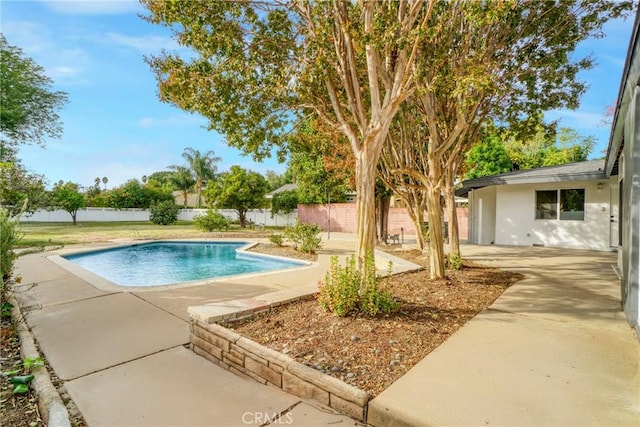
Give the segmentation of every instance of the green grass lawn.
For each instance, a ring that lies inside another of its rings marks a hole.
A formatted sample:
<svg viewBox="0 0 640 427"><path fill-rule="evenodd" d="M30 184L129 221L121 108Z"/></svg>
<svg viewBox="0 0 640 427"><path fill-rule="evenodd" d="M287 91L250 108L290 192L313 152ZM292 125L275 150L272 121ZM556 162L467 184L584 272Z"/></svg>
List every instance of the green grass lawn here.
<svg viewBox="0 0 640 427"><path fill-rule="evenodd" d="M18 229L22 234L22 238L18 243L17 248L24 248L50 246L59 246L82 243L106 241L117 239L143 240L152 239L201 238L212 236L211 234L197 229L191 222L179 220L177 224L168 226L157 225L150 222L84 222L75 226L71 223L48 223L26 222L20 223ZM228 232L257 232L257 230L241 229L237 226L233 226Z"/></svg>

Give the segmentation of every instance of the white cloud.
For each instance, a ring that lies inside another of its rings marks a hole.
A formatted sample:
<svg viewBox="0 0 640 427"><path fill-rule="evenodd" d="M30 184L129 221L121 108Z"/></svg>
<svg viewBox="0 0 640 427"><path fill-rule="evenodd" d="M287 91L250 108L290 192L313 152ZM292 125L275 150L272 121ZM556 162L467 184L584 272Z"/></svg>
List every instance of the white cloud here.
<svg viewBox="0 0 640 427"><path fill-rule="evenodd" d="M595 113L583 111L561 110L555 110L547 112L546 117L549 120L558 120L561 127L570 127L578 129L601 129L609 127L605 122L606 118L604 113Z"/></svg>
<svg viewBox="0 0 640 427"><path fill-rule="evenodd" d="M50 10L63 14L78 15L108 15L133 13L142 11L142 7L137 1L127 0L83 0L79 1L67 0L42 0L42 3L46 5Z"/></svg>
<svg viewBox="0 0 640 427"><path fill-rule="evenodd" d="M133 48L143 53L149 53L158 52L163 49L174 50L181 48L173 39L167 36L156 36L154 35L138 37L118 33L110 32L105 34L105 41L109 43L113 43Z"/></svg>

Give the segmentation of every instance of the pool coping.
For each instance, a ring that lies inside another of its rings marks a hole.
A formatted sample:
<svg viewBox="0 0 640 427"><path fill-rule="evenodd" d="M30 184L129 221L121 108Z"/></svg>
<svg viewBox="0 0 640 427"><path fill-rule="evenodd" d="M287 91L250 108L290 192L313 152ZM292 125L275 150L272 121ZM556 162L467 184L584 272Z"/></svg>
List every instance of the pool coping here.
<svg viewBox="0 0 640 427"><path fill-rule="evenodd" d="M98 247L73 248L57 250L55 254L47 256L48 260L84 280L93 286L100 290L108 292L153 292L224 283L230 280L247 279L280 273L288 271L304 270L316 266L317 262L260 253L249 250L262 242L249 239L223 239L207 240L197 239L155 239L126 242L119 242ZM152 243L162 243L165 242L194 242L213 243L218 242L225 243L242 242L247 244L237 249L238 252L254 257L259 257L283 261L302 265L287 268L258 272L213 277L191 281L151 286L133 286L119 285L64 258L65 255L73 255L105 250L109 250Z"/></svg>

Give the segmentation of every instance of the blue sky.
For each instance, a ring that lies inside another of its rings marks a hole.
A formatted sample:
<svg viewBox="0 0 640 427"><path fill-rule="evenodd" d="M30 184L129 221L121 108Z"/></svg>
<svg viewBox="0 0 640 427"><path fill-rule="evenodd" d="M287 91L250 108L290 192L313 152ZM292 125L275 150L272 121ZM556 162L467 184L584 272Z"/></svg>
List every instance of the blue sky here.
<svg viewBox="0 0 640 427"><path fill-rule="evenodd" d="M108 176L110 188L127 180L160 171L173 164L183 164L182 154L184 147L192 147L203 152L213 150L222 160L218 165L220 172L236 165L262 173L272 170L282 174L287 167L274 159L256 163L233 148L226 146L222 136L202 128L207 122L197 115L191 115L158 100L156 81L148 66L143 60L143 55L159 53L161 49L181 49L172 39L169 29L147 23L137 16L145 10L135 1L27 1L3 0L0 4L0 27L9 44L19 47L45 69L55 83L54 88L69 93L69 102L60 115L65 127L62 138L48 141L45 149L38 146L23 146L19 156L27 168L48 178L50 184L62 180L91 186L96 177ZM549 120L559 119L561 126L574 128L584 136L593 135L598 142L593 155L600 155L608 143L610 128L603 123L605 108L616 101L633 19L609 22L605 28L606 37L587 41L577 52L580 56L592 54L598 63L597 67L580 75L590 86L578 111L554 111L547 114Z"/></svg>

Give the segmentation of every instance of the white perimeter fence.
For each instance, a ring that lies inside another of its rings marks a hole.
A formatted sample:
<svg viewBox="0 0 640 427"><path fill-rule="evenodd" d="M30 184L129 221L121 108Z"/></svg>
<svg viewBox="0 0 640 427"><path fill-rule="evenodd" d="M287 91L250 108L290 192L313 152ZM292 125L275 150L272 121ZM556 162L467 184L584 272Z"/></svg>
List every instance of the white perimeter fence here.
<svg viewBox="0 0 640 427"><path fill-rule="evenodd" d="M149 216L149 210L145 209L121 209L121 210L110 208L87 208L77 211L77 222L95 222L150 221ZM297 210L287 215L277 214L272 217L270 208L261 210L252 210L246 213L246 217L247 221L252 221L255 225L262 226L284 226L296 224L297 219ZM22 222L72 222L71 215L67 212L63 210L55 210L51 211L39 210L31 215L23 215L20 220ZM195 216L206 213L207 209L181 209L178 218L180 220L192 221ZM236 210L218 210L218 212L227 218L234 221L238 220L238 216Z"/></svg>

